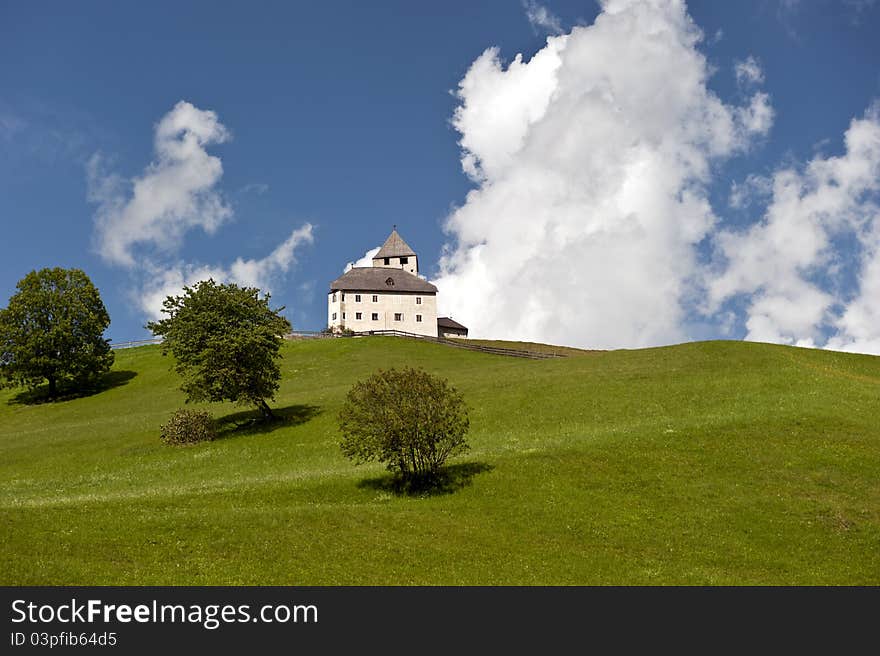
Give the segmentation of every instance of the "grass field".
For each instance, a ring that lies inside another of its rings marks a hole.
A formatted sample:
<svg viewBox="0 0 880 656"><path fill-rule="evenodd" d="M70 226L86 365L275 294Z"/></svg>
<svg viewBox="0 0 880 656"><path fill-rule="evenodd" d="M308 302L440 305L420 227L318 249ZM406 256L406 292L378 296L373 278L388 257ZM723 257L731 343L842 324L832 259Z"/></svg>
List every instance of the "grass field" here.
<svg viewBox="0 0 880 656"><path fill-rule="evenodd" d="M566 356L581 355L588 355L597 351L588 351L567 346L555 346L552 344L541 344L537 342L510 342L497 339L470 339L458 337L451 337L446 340L453 343L501 348L508 348L520 351L529 351L533 353L548 353L551 355L562 355Z"/></svg>
<svg viewBox="0 0 880 656"><path fill-rule="evenodd" d="M531 342L514 342L499 340L488 340L461 338L447 338L448 341L455 343L459 342L466 345L477 345L491 347L507 348L544 354L548 354L562 356L570 356L583 355L596 352L576 348Z"/></svg>
<svg viewBox="0 0 880 656"><path fill-rule="evenodd" d="M880 358L739 342L709 342L646 350L598 352L551 360L521 360L404 339L375 337L285 343L282 386L275 404L288 419L263 431L247 426L241 407L214 405L208 409L225 423L222 440L190 447L163 447L157 429L182 402L177 379L155 345L118 352L111 387L96 395L50 404L27 405L11 390L0 391L0 584L880 584ZM354 467L339 452L335 418L347 388L377 368L410 364L450 378L471 405L470 453L454 460L448 489L422 497L395 495L381 465Z"/></svg>

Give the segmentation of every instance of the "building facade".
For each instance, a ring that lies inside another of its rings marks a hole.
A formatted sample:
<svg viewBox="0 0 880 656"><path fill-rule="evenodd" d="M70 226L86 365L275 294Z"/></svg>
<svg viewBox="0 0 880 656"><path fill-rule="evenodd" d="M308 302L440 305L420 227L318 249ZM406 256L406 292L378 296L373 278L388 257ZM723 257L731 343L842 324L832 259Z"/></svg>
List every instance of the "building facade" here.
<svg viewBox="0 0 880 656"><path fill-rule="evenodd" d="M328 326L335 331L349 329L358 332L368 332L372 330L395 330L433 337L438 337L437 308L437 288L418 275L418 257L400 236L395 228L372 260L373 267L354 267L331 283L328 295Z"/></svg>

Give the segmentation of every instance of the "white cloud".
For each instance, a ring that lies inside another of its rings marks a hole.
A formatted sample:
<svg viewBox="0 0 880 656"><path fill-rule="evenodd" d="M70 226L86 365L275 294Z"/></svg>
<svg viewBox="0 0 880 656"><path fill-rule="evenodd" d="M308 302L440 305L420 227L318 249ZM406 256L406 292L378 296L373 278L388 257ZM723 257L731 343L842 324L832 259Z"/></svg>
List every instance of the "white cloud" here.
<svg viewBox="0 0 880 656"><path fill-rule="evenodd" d="M716 310L724 301L737 296L745 296L747 339L803 345L822 345L880 353L880 324L873 319L880 315L880 296L876 293L880 284L880 216L875 197L880 188L880 114L875 106L862 118L852 121L845 135L846 153L837 157L815 156L802 171L787 167L772 175L772 194L763 218L743 232L721 231L716 238L718 253L725 262L724 268L708 282L708 313ZM862 252L861 292L851 300L833 284L836 272L859 254L836 246L835 239L843 235L854 237ZM834 314L835 304L845 305L842 315Z"/></svg>
<svg viewBox="0 0 880 656"><path fill-rule="evenodd" d="M198 227L211 234L232 216L232 211L215 188L223 173L220 158L207 154L206 147L226 141L231 137L213 111L201 110L182 100L155 126L154 145L156 158L140 175L129 182L114 174L105 173L101 156L94 156L88 165L89 199L98 206L95 216L95 239L98 252L107 262L131 268L136 266L135 246L171 253L178 249L185 232Z"/></svg>
<svg viewBox="0 0 880 656"><path fill-rule="evenodd" d="M163 300L169 295L174 296L180 294L184 286L191 286L200 281L212 278L219 283L234 283L239 285L258 288L264 293L271 293L280 275L286 273L296 261L296 249L303 245L313 243L313 225L306 223L302 227L295 229L287 239L264 258L258 260L237 258L229 268L213 265L198 265L182 262L169 266L162 266L151 263L145 263L146 281L136 296L137 305L151 318L160 318Z"/></svg>
<svg viewBox="0 0 880 656"><path fill-rule="evenodd" d="M98 252L108 262L128 269L137 287L130 295L137 307L151 318L160 318L163 300L170 295L178 295L184 287L208 279L259 288L263 293L271 293L296 261L296 249L313 242L313 225L306 223L292 231L290 236L262 259L237 258L228 266L186 262L176 256L187 232L197 227L211 234L232 217L233 210L224 200L218 186L223 171L220 159L206 152L206 147L229 140L229 133L213 111L202 110L182 100L155 125L154 140L155 158L138 177L128 182L118 175L106 172L105 162L100 155L94 155L88 163L89 199L97 205L94 237ZM241 188L241 192L265 193L269 185L254 183Z"/></svg>
<svg viewBox="0 0 880 656"><path fill-rule="evenodd" d="M262 195L266 193L269 189L269 185L264 183L250 183L243 186L238 192L244 194L250 193L254 193L258 195Z"/></svg>
<svg viewBox="0 0 880 656"><path fill-rule="evenodd" d="M566 37L549 38L547 45L526 64L519 53L504 71L497 48L489 48L473 63L459 86L458 95L463 101L455 111L452 124L462 135L460 143L463 149L462 168L475 181L499 175L511 162L517 151L521 149L532 125L543 117L558 83L556 73L562 62L559 54L565 47Z"/></svg>
<svg viewBox="0 0 880 656"><path fill-rule="evenodd" d="M167 297L180 295L184 286L194 286L197 282L211 278L219 282L225 282L228 273L221 267L213 267L206 265L194 265L182 262L172 265L163 266L153 265L146 265L145 281L141 289L132 293L132 299L143 313L151 320L163 318L162 312L163 302Z"/></svg>
<svg viewBox="0 0 880 656"><path fill-rule="evenodd" d="M344 269L344 273L347 272L353 268L360 267L372 267L372 260L382 247L380 246L369 250L360 258L356 261L347 263Z"/></svg>
<svg viewBox="0 0 880 656"><path fill-rule="evenodd" d="M757 59L753 56L749 56L744 60L735 62L734 69L737 82L741 86L745 87L762 84L764 80L764 73Z"/></svg>
<svg viewBox="0 0 880 656"><path fill-rule="evenodd" d="M749 174L744 181L740 183L732 181L729 198L729 206L735 209L742 209L748 207L755 201L762 200L768 197L772 194L772 179L754 174Z"/></svg>
<svg viewBox="0 0 880 656"><path fill-rule="evenodd" d="M769 94L762 92L757 92L752 97L748 106L742 107L736 109L736 116L739 122L745 129L749 133L753 135L766 135L772 126L774 118L774 111L770 103Z"/></svg>
<svg viewBox="0 0 880 656"><path fill-rule="evenodd" d="M26 122L17 116L0 110L0 138L6 140L10 140L16 135L26 128Z"/></svg>
<svg viewBox="0 0 880 656"><path fill-rule="evenodd" d="M540 4L534 0L523 0L523 6L525 10L528 21L536 31L543 31L554 34L561 34L563 31L561 24L560 19L551 12L547 7Z"/></svg>
<svg viewBox="0 0 880 656"><path fill-rule="evenodd" d="M441 312L455 315L478 336L549 341L600 347L651 345L686 339L682 318L699 285L695 246L710 232L716 220L706 197L712 161L747 149L756 135L766 134L773 117L766 94L756 94L742 107L726 105L707 88L708 65L696 46L702 37L680 2L609 0L592 26L574 28L569 35L554 37L526 63L519 55L505 68L496 49L489 48L471 66L458 88L460 103L452 122L461 135L462 167L479 185L447 219L446 228L454 239L442 259L439 278Z"/></svg>
<svg viewBox="0 0 880 656"><path fill-rule="evenodd" d="M826 344L827 348L880 355L880 216L875 214L872 233L868 235L862 270L860 276L860 291L845 307L841 315L834 324L837 331Z"/></svg>
<svg viewBox="0 0 880 656"><path fill-rule="evenodd" d="M295 249L300 245L313 243L313 226L308 223L293 231L289 237L264 258L256 260L237 258L230 267L229 279L241 285L257 287L267 291L271 289L272 279L279 274L288 272L289 268L295 261Z"/></svg>

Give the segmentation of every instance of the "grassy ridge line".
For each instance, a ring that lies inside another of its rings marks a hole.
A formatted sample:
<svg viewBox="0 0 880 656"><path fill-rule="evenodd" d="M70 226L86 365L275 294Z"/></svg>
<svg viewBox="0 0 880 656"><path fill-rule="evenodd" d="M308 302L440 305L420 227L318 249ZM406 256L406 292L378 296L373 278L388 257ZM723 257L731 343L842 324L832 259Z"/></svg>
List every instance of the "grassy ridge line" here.
<svg viewBox="0 0 880 656"><path fill-rule="evenodd" d="M391 337L366 340L317 340L285 344L282 387L276 405L287 410L294 421L272 432L241 431L211 444L173 450L158 444L157 427L181 402L176 380L156 346L117 353L117 369L137 372L127 383L92 397L39 407L5 403L15 393L0 391L0 536L6 546L0 555L0 580L5 583L198 583L374 583L880 583L880 427L880 358L763 345L716 342L543 361L504 358ZM472 452L457 463L480 465L455 493L418 499L394 496L377 466L354 468L338 454L335 414L350 384L379 367L417 365L450 378L472 406ZM233 406L209 406L215 416L242 412Z"/></svg>
<svg viewBox="0 0 880 656"><path fill-rule="evenodd" d="M472 339L470 338L445 338L449 341L454 342L459 342L466 345L474 345L516 350L545 354L569 356L584 355L602 351L588 350L562 346L530 342L498 340Z"/></svg>

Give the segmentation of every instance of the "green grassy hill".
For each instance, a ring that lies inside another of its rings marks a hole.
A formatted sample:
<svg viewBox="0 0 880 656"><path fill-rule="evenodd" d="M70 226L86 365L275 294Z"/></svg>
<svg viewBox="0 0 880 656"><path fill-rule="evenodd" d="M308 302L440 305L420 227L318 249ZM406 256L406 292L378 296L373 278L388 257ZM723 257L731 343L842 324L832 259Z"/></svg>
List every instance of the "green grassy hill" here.
<svg viewBox="0 0 880 656"><path fill-rule="evenodd" d="M880 358L748 343L710 342L635 351L597 352L550 360L521 360L403 339L375 338L291 342L284 345L283 382L276 403L288 420L266 432L247 428L241 408L215 405L208 410L225 421L223 439L192 447L165 447L158 441L158 428L182 402L176 377L156 346L117 352L113 387L93 396L50 404L26 405L9 389L0 393L0 584L880 584ZM453 461L456 489L424 497L397 496L390 490L382 465L354 467L339 453L335 417L348 387L377 368L412 364L449 378L464 394L471 408L470 453Z"/></svg>

